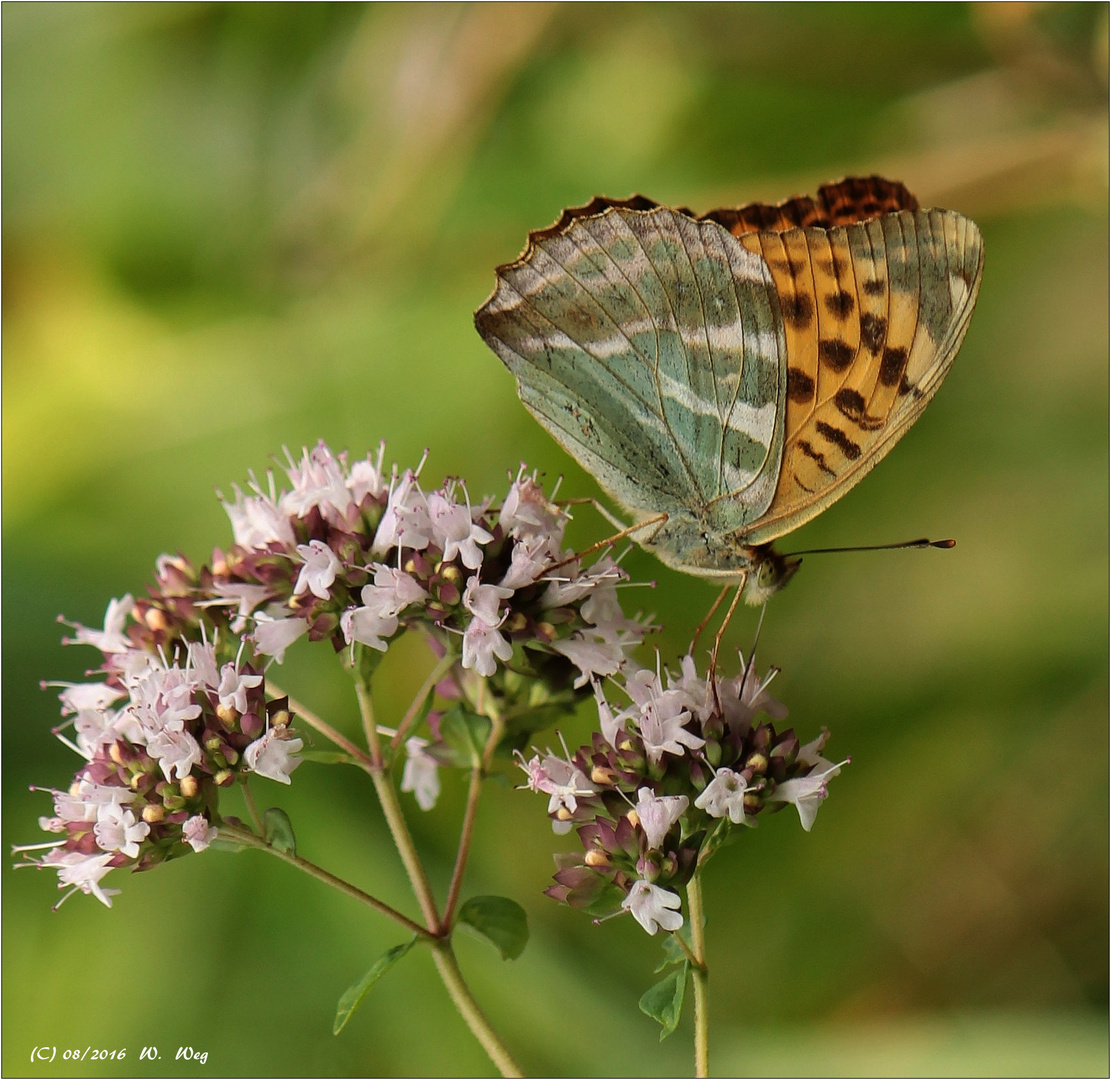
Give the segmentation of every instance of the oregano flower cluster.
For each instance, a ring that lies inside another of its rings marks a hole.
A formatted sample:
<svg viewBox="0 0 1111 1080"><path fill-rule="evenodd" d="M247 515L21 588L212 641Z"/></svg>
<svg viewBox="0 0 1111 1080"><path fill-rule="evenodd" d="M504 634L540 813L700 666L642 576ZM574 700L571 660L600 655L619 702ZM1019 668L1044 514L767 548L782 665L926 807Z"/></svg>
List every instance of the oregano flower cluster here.
<svg viewBox="0 0 1111 1080"><path fill-rule="evenodd" d="M182 555L160 557L148 596L111 602L101 630L77 625L70 643L94 646L102 656L88 683L62 686L62 739L84 759L69 790L53 791L54 813L39 823L60 837L29 862L58 871L60 887L93 894L110 906L112 892L100 882L113 867L148 868L163 860L205 848L218 833L220 791L253 773L288 784L305 746L284 696L267 692L266 674L296 641L325 642L366 680L391 642L407 629L423 632L443 666L436 692L443 708L426 710L428 739L407 731L404 785L426 809L434 803L440 764L465 764L443 727L445 711L465 723L496 721L506 753L589 694L590 681L617 673L648 628L645 621L624 616L615 586L627 576L608 555L589 566L561 547L567 515L522 467L500 504L489 497L473 505L462 481L451 479L427 494L420 485L420 469L383 469L384 449L352 464L322 443L295 459L286 452L287 488L278 489L272 472L222 500L232 523L233 543L198 568Z"/></svg>
<svg viewBox="0 0 1111 1080"><path fill-rule="evenodd" d="M556 834L576 829L584 851L557 855L556 884L545 890L552 898L602 917L628 910L648 933L678 930L684 923L678 889L720 847L735 827L753 827L762 812L795 804L804 829L809 831L832 778L846 762L834 764L820 755L829 733L801 746L792 729L777 730L775 723L785 718L788 710L766 692L776 668L761 680L741 655L740 674L732 679L699 674L692 656L683 657L679 677L628 664L611 681L630 702L616 711L599 682L594 683L600 729L577 752L519 757L532 790L549 795L548 811Z"/></svg>

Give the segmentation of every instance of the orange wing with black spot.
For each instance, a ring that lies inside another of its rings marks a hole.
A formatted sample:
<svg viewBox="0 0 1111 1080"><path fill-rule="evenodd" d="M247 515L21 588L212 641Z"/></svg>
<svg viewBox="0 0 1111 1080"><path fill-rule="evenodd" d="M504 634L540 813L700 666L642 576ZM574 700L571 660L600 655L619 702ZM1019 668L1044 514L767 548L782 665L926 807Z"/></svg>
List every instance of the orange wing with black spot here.
<svg viewBox="0 0 1111 1080"><path fill-rule="evenodd" d="M764 257L776 285L787 341L785 442L779 480L770 506L745 533L747 543L767 542L807 522L859 481L890 449L927 404L947 372L963 339L979 288L983 262L983 241L975 224L951 211L918 209L916 200L902 185L874 177L824 186L816 199L798 198L776 207L756 205L705 215L728 228L747 249Z"/></svg>

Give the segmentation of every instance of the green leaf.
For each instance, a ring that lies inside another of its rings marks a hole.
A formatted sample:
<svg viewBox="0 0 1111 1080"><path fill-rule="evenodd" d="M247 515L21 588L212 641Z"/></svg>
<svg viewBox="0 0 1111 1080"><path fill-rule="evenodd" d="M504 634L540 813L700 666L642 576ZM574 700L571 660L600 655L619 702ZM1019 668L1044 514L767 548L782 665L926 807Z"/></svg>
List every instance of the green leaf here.
<svg viewBox="0 0 1111 1080"><path fill-rule="evenodd" d="M689 922L684 922L683 926L677 931L665 936L662 943L664 958L655 969L656 974L677 963L688 963L688 958L677 939L680 935L689 948L691 944Z"/></svg>
<svg viewBox="0 0 1111 1080"><path fill-rule="evenodd" d="M236 840L219 835L211 842L211 849L232 853L238 853L248 849L245 845Z"/></svg>
<svg viewBox="0 0 1111 1080"><path fill-rule="evenodd" d="M291 822L287 814L279 808L271 807L263 813L264 837L266 842L277 850L296 855L296 840Z"/></svg>
<svg viewBox="0 0 1111 1080"><path fill-rule="evenodd" d="M686 963L646 991L639 1001L640 1010L661 1024L662 1028L660 1042L676 1030L681 1014L690 963Z"/></svg>
<svg viewBox="0 0 1111 1080"><path fill-rule="evenodd" d="M468 926L496 947L503 959L515 959L523 952L528 939L527 915L523 908L511 899L498 896L478 896L470 899L462 906L458 914L458 921Z"/></svg>
<svg viewBox="0 0 1111 1080"><path fill-rule="evenodd" d="M461 767L474 767L480 763L483 750L491 729L491 722L487 717L480 716L462 705L456 704L440 720L440 731L442 740L450 749L455 764Z"/></svg>
<svg viewBox="0 0 1111 1080"><path fill-rule="evenodd" d="M312 750L301 752L299 756L304 760L324 764L344 764L359 765L358 761L349 754L341 751L317 751Z"/></svg>
<svg viewBox="0 0 1111 1080"><path fill-rule="evenodd" d="M337 1034L341 1031L367 994L375 982L411 949L418 939L415 935L411 940L390 949L375 962L359 982L353 985L343 994L339 1000L333 1026L333 1035Z"/></svg>

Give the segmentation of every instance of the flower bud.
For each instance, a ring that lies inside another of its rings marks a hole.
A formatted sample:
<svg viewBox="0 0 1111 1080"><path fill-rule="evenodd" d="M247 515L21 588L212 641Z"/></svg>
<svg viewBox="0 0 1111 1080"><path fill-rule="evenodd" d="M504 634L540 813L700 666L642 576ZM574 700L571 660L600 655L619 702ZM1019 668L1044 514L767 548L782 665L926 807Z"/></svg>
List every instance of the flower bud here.
<svg viewBox="0 0 1111 1080"><path fill-rule="evenodd" d="M159 823L164 819L165 815L164 809L161 805L152 803L147 805L142 812L142 818L146 823L151 825Z"/></svg>
<svg viewBox="0 0 1111 1080"><path fill-rule="evenodd" d="M761 774L767 771L768 763L768 759L766 755L760 752L754 752L747 757L746 762L746 768L751 769L754 774Z"/></svg>
<svg viewBox="0 0 1111 1080"><path fill-rule="evenodd" d="M436 567L436 572L443 582L453 586L458 590L464 581L462 571L453 563L441 563Z"/></svg>
<svg viewBox="0 0 1111 1080"><path fill-rule="evenodd" d="M587 866L598 868L599 867L607 867L611 865L611 859L608 853L599 849L593 849L585 853L584 861Z"/></svg>
<svg viewBox="0 0 1111 1080"><path fill-rule="evenodd" d="M156 632L167 630L168 622L163 611L157 608L152 607L147 609L144 615L144 621L151 631Z"/></svg>
<svg viewBox="0 0 1111 1080"><path fill-rule="evenodd" d="M234 727L239 715L235 709L231 706L220 704L216 709L216 715L226 726L230 728Z"/></svg>
<svg viewBox="0 0 1111 1080"><path fill-rule="evenodd" d="M213 779L216 785L222 787L227 786L235 781L235 773L229 769L223 769L214 774Z"/></svg>
<svg viewBox="0 0 1111 1080"><path fill-rule="evenodd" d="M187 799L191 799L195 797L199 790L199 783L196 777L191 774L189 774L179 782L181 794Z"/></svg>

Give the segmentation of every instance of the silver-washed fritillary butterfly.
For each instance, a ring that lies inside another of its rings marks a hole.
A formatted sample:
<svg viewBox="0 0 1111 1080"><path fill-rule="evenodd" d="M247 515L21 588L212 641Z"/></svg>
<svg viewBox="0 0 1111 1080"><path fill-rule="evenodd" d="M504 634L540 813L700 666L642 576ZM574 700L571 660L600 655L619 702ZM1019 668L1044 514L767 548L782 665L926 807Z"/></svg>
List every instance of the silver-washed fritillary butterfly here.
<svg viewBox="0 0 1111 1080"><path fill-rule="evenodd" d="M773 552L770 542L814 517L863 478L916 419L946 376L967 329L982 278L983 244L977 225L952 210L924 209L902 184L875 177L847 179L775 206L757 204L698 215L637 197L622 201L597 198L585 206L566 210L554 226L532 233L519 259L497 269L497 289L474 316L478 331L516 377L521 400L544 427L644 526L635 538L667 564L690 574L745 583L744 599L757 604L784 585L798 563Z"/></svg>

